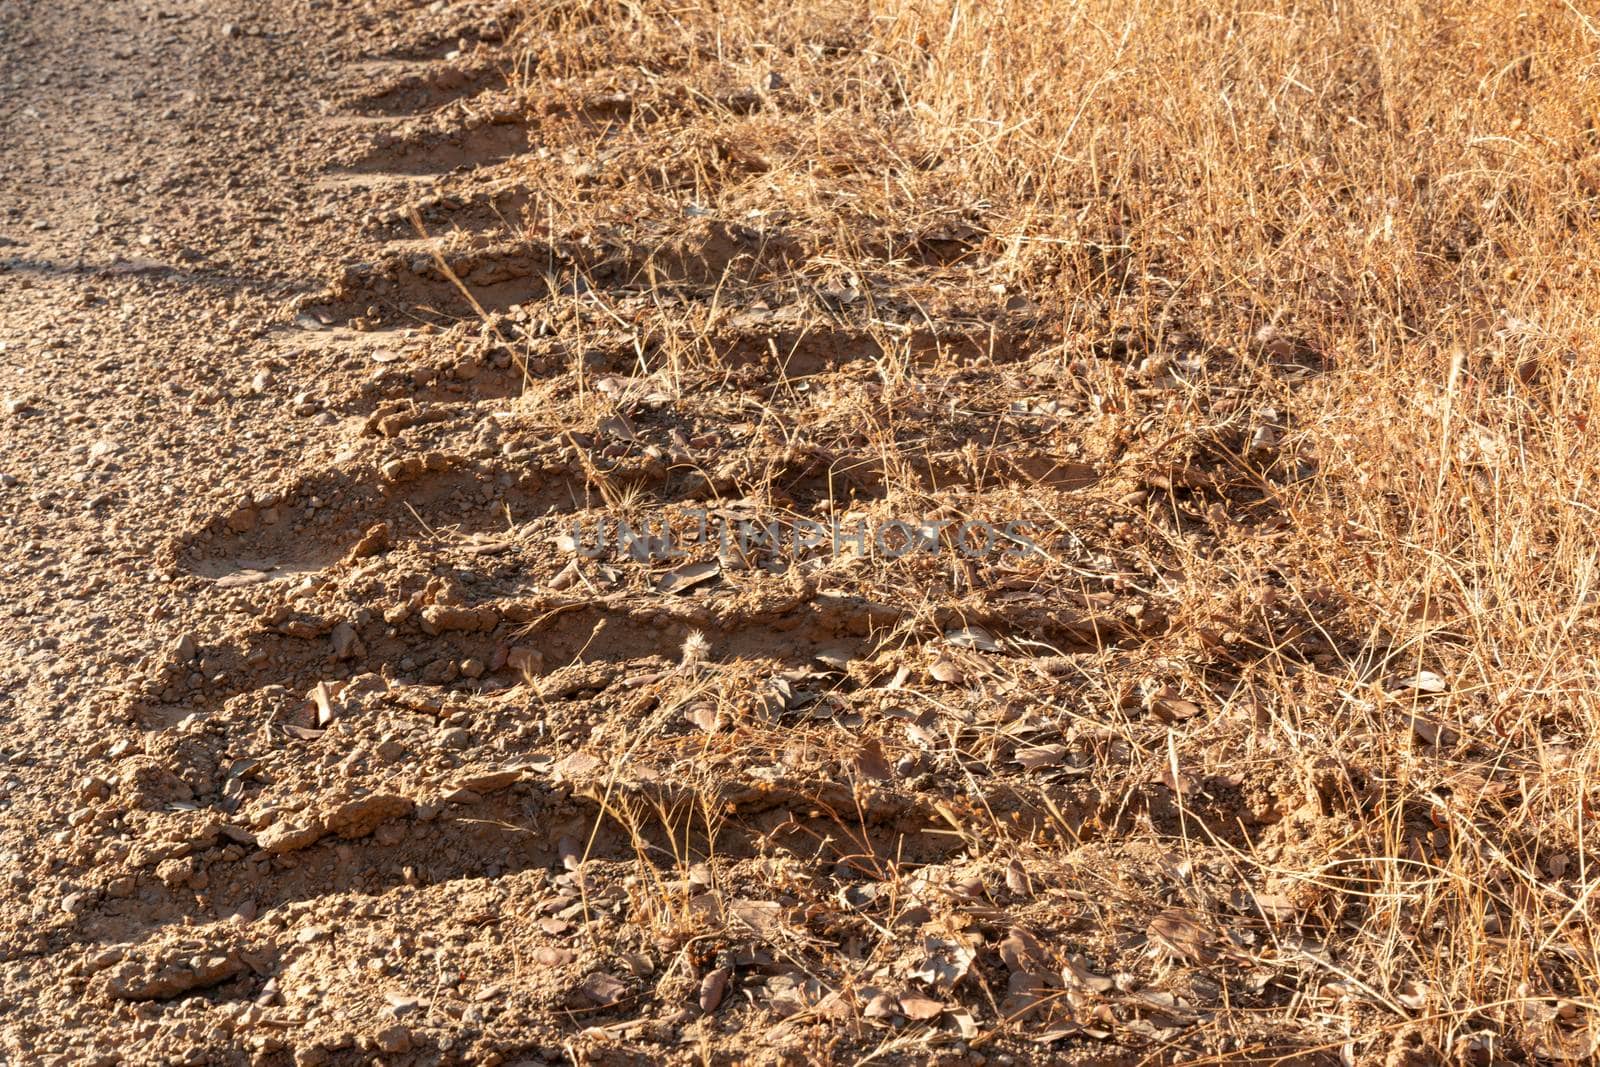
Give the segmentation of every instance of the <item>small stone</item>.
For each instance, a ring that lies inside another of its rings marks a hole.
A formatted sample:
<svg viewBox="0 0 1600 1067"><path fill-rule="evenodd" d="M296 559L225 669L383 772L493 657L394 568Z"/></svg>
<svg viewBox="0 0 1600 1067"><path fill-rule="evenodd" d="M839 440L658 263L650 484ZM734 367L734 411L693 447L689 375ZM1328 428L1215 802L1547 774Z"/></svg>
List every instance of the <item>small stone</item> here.
<svg viewBox="0 0 1600 1067"><path fill-rule="evenodd" d="M590 1006L605 1007L618 1003L627 993L627 987L625 983L613 976L604 972L594 972L587 976L576 991L580 998Z"/></svg>
<svg viewBox="0 0 1600 1067"><path fill-rule="evenodd" d="M702 981L699 993L699 1003L702 1010L709 1013L715 1010L723 1001L727 992L731 975L731 969L727 967L719 967L708 973Z"/></svg>
<svg viewBox="0 0 1600 1067"><path fill-rule="evenodd" d="M486 669L485 665L480 659L473 657L462 661L460 668L461 674L470 679L477 679L482 677Z"/></svg>
<svg viewBox="0 0 1600 1067"><path fill-rule="evenodd" d="M237 39L242 36L242 32L239 26L233 23L225 23L221 28L222 37L229 39Z"/></svg>
<svg viewBox="0 0 1600 1067"><path fill-rule="evenodd" d="M538 650L523 646L514 646L507 651L506 658L506 665L512 669L517 671L527 678L532 678L543 674L543 656Z"/></svg>
<svg viewBox="0 0 1600 1067"><path fill-rule="evenodd" d="M444 731L440 736L440 742L444 747L458 750L467 748L471 742L471 734L465 729L457 727Z"/></svg>
<svg viewBox="0 0 1600 1067"><path fill-rule="evenodd" d="M392 1014L397 1018L416 1010L421 1004L417 997L392 991L385 993L385 998Z"/></svg>
<svg viewBox="0 0 1600 1067"><path fill-rule="evenodd" d="M137 958L128 960L111 973L108 988L110 993L119 999L134 1001L164 1000L192 990L209 988L232 978L245 969L244 963L235 954L188 959Z"/></svg>
<svg viewBox="0 0 1600 1067"><path fill-rule="evenodd" d="M257 522L258 514L254 508L248 507L240 507L231 513L226 524L229 530L236 533L243 533L248 532L254 528Z"/></svg>
<svg viewBox="0 0 1600 1067"><path fill-rule="evenodd" d="M343 683L335 683L331 685L325 681L321 681L307 694L307 698L316 711L315 721L318 728L324 728L346 711L343 702L338 700L345 687Z"/></svg>
<svg viewBox="0 0 1600 1067"><path fill-rule="evenodd" d="M270 387L273 383L274 379L271 373L267 371L257 372L252 379L250 388L252 393L258 395L264 394Z"/></svg>
<svg viewBox="0 0 1600 1067"><path fill-rule="evenodd" d="M308 847L324 835L323 827L318 822L305 827L284 823L267 827L258 834L258 846L270 854L284 854Z"/></svg>
<svg viewBox="0 0 1600 1067"><path fill-rule="evenodd" d="M383 463L380 468L380 473L384 480L393 483L397 483L409 477L413 472L413 465L404 459L395 459Z"/></svg>
<svg viewBox="0 0 1600 1067"><path fill-rule="evenodd" d="M386 1054L400 1054L410 1051L413 1045L411 1031L405 1026L396 1025L381 1030L374 1036L374 1042L377 1049Z"/></svg>
<svg viewBox="0 0 1600 1067"><path fill-rule="evenodd" d="M328 831L348 839L363 837L372 832L380 825L393 819L410 816L415 811L415 803L407 797L396 794L373 794L343 803L325 814L321 821Z"/></svg>
<svg viewBox="0 0 1600 1067"><path fill-rule="evenodd" d="M341 661L348 660L364 655L365 649L354 627L349 622L341 622L335 626L330 635L335 656Z"/></svg>
<svg viewBox="0 0 1600 1067"><path fill-rule="evenodd" d="M87 907L89 903L89 894L82 891L66 894L61 901L61 909L69 915L77 915L82 913Z"/></svg>
<svg viewBox="0 0 1600 1067"><path fill-rule="evenodd" d="M522 779L522 771L518 769L500 770L469 775L456 783L460 788L479 794L493 793L509 787Z"/></svg>
<svg viewBox="0 0 1600 1067"><path fill-rule="evenodd" d="M423 608L421 612L420 624L423 631L431 636L453 631L470 632L482 632L493 630L500 621L499 612L490 605L474 608L436 603Z"/></svg>
<svg viewBox="0 0 1600 1067"><path fill-rule="evenodd" d="M87 959L87 968L93 972L102 971L118 963L123 959L126 949L120 946L113 946L94 954Z"/></svg>
<svg viewBox="0 0 1600 1067"><path fill-rule="evenodd" d="M79 782L78 794L82 800L89 802L100 801L110 797L111 787L103 778L91 775L84 778Z"/></svg>
<svg viewBox="0 0 1600 1067"><path fill-rule="evenodd" d="M369 557L388 550L393 544L391 532L387 523L380 522L368 527L361 538L346 556L347 562Z"/></svg>
<svg viewBox="0 0 1600 1067"><path fill-rule="evenodd" d="M573 961L576 957L572 950L551 946L539 946L534 949L532 957L536 964L546 967L556 967L563 966Z"/></svg>

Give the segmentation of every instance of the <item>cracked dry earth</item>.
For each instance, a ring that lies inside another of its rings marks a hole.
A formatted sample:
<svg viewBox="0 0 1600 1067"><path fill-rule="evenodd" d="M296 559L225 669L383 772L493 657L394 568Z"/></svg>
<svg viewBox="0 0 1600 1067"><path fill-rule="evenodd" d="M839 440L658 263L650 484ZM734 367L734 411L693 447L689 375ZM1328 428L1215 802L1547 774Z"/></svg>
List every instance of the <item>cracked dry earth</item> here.
<svg viewBox="0 0 1600 1067"><path fill-rule="evenodd" d="M1154 458L1087 429L1085 374L1132 375L1115 340L1069 361L1029 305L961 272L971 235L954 206L921 233L870 235L855 252L897 265L868 306L807 220L724 218L671 191L682 182L734 183L765 164L724 147L711 174L607 179L654 152L703 92L616 93L628 67L530 80L516 12L491 4L378 0L67 0L0 6L0 435L0 870L0 1054L12 1062L810 1062L880 1055L899 1062L1135 1061L1182 1035L1224 991L1198 970L1175 992L1149 987L1152 940L1172 958L1215 958L1210 932L1121 874L1169 863L1125 831L1181 818L1180 792L1218 825L1272 822L1272 772L1172 786L1162 725L1197 710L1177 693L1138 685L1160 661L1165 609L1119 525L1181 448L1202 467L1205 444L1174 439ZM708 511L720 522L984 518L1037 522L1042 554L889 553L871 542L794 560L768 546L595 544L600 522L691 526ZM791 111L834 53L817 48L813 65L718 98L727 122ZM1029 848L1078 842L1077 867L1030 867ZM1129 710L1115 721L1066 710L1078 702ZM1266 978L1229 996L1273 996Z"/></svg>

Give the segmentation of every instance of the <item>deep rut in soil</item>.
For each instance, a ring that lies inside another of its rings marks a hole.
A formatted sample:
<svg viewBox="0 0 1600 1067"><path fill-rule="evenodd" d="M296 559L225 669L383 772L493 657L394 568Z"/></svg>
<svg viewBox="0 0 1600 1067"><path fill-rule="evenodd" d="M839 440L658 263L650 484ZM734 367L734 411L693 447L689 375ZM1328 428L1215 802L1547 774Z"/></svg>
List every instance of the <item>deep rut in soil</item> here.
<svg viewBox="0 0 1600 1067"><path fill-rule="evenodd" d="M1131 441L1096 429L1113 392L1158 394L1115 336L1068 355L1050 318L1027 301L963 282L984 242L962 224L839 238L800 219L714 218L663 165L616 185L588 158L678 122L803 111L798 102L695 90L648 108L599 88L619 72L594 69L543 98L490 6L360 5L351 53L297 103L291 170L315 242L294 264L323 281L278 280L268 307L218 309L205 327L256 331L225 368L228 394L210 399L205 366L176 386L201 432L240 433L142 522L153 602L115 673L92 687L100 735L85 734L42 879L34 923L7 928L7 967L26 986L37 958L67 962L40 1007L87 1004L54 1034L33 1027L16 1049L132 1027L174 1058L316 1063L367 1055L469 1062L560 1052L588 1024L625 1027L646 1059L721 1024L696 991L722 968L752 1026L810 1018L812 1050L877 954L963 952L1025 911L1069 927L1086 896L1069 878L1035 885L1011 872L1020 849L1048 844L1117 849L1136 823L1238 843L1279 819L1272 785L1208 777L1178 800L1160 778L1166 725L1196 712L1186 700L1135 693L1131 680L1159 671L1172 578L1129 538L1128 521L1158 522L1160 494L1198 516L1232 486L1241 427L1204 440ZM763 170L719 149L711 194ZM678 199L670 219L631 203L666 189ZM883 269L867 280L836 268L847 251Z"/></svg>

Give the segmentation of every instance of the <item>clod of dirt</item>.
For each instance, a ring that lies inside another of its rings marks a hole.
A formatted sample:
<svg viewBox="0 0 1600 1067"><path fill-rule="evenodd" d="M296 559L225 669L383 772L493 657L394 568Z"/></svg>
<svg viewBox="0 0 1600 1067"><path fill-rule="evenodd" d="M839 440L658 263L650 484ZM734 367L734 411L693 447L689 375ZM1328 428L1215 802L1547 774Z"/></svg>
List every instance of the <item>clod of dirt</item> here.
<svg viewBox="0 0 1600 1067"><path fill-rule="evenodd" d="M146 953L126 960L107 974L107 985L112 995L121 999L137 1001L170 999L181 994L218 985L244 972L247 964L232 951L222 954L200 954L186 957L174 955L158 956Z"/></svg>

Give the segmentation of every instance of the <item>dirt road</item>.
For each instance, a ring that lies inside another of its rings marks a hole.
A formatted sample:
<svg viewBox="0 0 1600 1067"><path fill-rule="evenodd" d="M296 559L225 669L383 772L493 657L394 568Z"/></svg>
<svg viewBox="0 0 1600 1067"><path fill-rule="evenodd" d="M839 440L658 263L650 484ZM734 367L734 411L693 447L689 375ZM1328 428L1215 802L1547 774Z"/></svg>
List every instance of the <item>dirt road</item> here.
<svg viewBox="0 0 1600 1067"><path fill-rule="evenodd" d="M488 69L505 24L485 5L65 1L0 7L0 341L0 568L7 590L0 613L0 842L9 899L0 920L3 1055L13 1062L247 1058L251 1049L284 1047L269 1028L255 1037L141 1005L244 972L257 980L235 1007L247 1013L272 968L233 939L248 923L197 936L186 928L265 911L270 902L238 874L219 875L208 887L232 902L204 903L203 849L230 846L204 818L166 842L138 831L116 807L149 774L177 817L196 809L168 754L150 753L134 678L182 646L180 688L219 671L210 644L251 612L248 597L174 562L174 539L243 505L291 527L297 501L275 502L281 484L342 449L337 401L369 374L364 349L342 347L350 331L295 317L295 303L371 252L370 205L397 202L383 172L342 179L341 162L360 161L372 142L368 125L399 126L440 70ZM89 988L141 952L155 953L104 999ZM474 84L448 73L441 84Z"/></svg>

